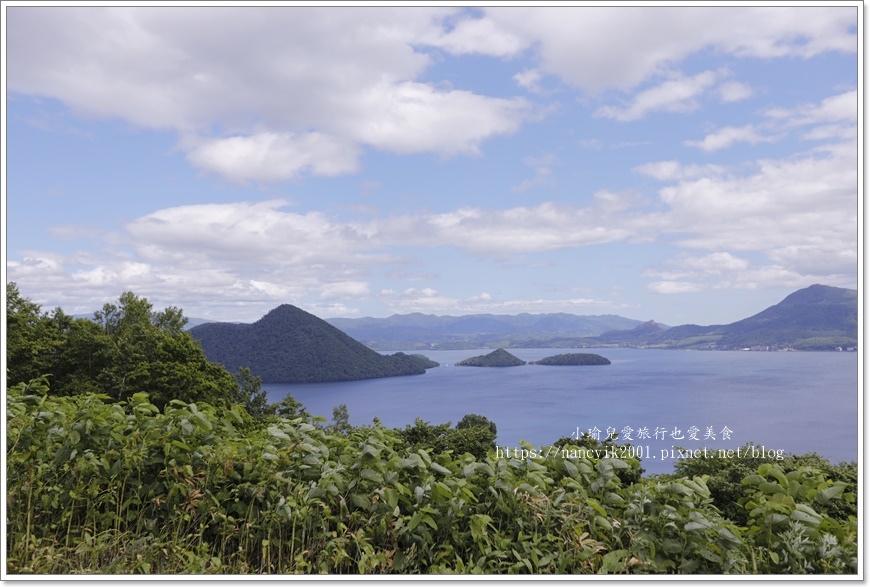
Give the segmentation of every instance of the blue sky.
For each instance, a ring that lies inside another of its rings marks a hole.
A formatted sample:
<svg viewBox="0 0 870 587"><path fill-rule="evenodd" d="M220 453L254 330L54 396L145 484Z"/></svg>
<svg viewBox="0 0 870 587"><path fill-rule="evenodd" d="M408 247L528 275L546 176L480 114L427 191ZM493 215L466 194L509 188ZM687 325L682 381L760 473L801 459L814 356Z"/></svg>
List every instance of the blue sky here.
<svg viewBox="0 0 870 587"><path fill-rule="evenodd" d="M72 313L90 312L130 290L159 306L180 305L188 316L252 322L280 303L292 303L320 317L364 317L420 312L443 315L536 313L613 314L670 324L730 322L751 315L812 283L855 288L858 281L858 4L815 7L594 8L587 6L544 8L137 8L29 7L5 7L6 278L34 301Z"/></svg>

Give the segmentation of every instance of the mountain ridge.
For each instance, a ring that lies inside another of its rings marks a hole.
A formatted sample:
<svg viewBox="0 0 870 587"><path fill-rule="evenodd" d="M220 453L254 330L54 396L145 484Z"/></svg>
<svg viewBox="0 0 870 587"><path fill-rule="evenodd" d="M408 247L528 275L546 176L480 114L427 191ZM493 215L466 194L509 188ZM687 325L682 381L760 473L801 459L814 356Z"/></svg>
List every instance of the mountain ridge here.
<svg viewBox="0 0 870 587"><path fill-rule="evenodd" d="M523 313L515 315L495 314L472 314L461 316L439 316L432 314L413 313L409 314L394 314L386 318L329 318L328 322L369 347L378 350L411 349L466 349L528 346L526 341L534 341L531 346L546 346L548 341L558 339L574 340L597 335L610 330L634 327L642 322L613 314L595 315L577 315L565 313L553 313L537 314Z"/></svg>
<svg viewBox="0 0 870 587"><path fill-rule="evenodd" d="M637 332L639 327L632 330L608 332L594 339L602 343L647 348L675 348L729 350L833 350L854 347L858 345L857 316L857 290L815 284L791 293L778 303L744 319L723 325L702 326L690 324L668 328L657 333L651 330Z"/></svg>

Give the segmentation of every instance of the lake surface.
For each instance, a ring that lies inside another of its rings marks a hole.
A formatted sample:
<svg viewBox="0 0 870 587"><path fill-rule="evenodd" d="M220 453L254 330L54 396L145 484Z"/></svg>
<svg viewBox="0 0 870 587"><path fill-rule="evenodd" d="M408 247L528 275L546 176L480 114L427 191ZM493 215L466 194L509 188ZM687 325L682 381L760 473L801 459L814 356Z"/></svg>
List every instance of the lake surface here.
<svg viewBox="0 0 870 587"><path fill-rule="evenodd" d="M738 448L752 441L759 449L797 453L816 452L834 462L858 459L858 354L845 352L754 352L608 349L508 349L525 362L567 352L594 352L609 358L613 365L566 367L530 365L506 368L454 367L456 361L489 352L485 350L429 351L423 354L442 364L423 375L334 383L304 384L264 384L271 402L280 401L289 392L312 413L331 419L333 406L347 404L352 425L371 424L375 416L387 427L403 427L419 417L432 424L458 421L467 413L483 414L498 426L498 445L515 448L522 439L538 446L597 428L603 440L608 427L621 434L631 428L631 443L644 449L643 467L650 473L671 471L675 455L670 448L703 449ZM646 427L649 437L638 440L638 431ZM695 428L697 440L689 438Z"/></svg>

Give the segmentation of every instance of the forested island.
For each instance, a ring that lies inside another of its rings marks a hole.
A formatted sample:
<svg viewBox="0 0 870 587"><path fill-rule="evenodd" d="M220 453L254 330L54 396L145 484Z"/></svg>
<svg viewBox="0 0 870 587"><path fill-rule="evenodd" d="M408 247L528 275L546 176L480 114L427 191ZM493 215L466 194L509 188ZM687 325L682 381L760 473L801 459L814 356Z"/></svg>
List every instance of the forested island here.
<svg viewBox="0 0 870 587"><path fill-rule="evenodd" d="M610 365L611 361L603 356L592 353L570 353L556 355L544 358L537 361L531 361L527 364L534 365L559 366L575 366L598 365Z"/></svg>
<svg viewBox="0 0 870 587"><path fill-rule="evenodd" d="M190 333L200 344L208 359L221 364L230 371L246 368L267 383L307 383L356 380L395 376L424 374L426 369L439 365L422 355L399 353L385 356L365 346L325 321L292 305L282 304L253 324L207 323L191 328Z"/></svg>
<svg viewBox="0 0 870 587"><path fill-rule="evenodd" d="M491 367L508 367L525 365L526 362L518 358L505 350L500 348L488 354L472 357L455 363L456 366Z"/></svg>

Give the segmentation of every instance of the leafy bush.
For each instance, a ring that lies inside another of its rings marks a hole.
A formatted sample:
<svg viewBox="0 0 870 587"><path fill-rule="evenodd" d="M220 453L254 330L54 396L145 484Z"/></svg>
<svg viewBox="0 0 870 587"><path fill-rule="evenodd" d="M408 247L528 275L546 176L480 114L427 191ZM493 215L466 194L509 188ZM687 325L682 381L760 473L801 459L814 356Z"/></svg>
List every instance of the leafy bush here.
<svg viewBox="0 0 870 587"><path fill-rule="evenodd" d="M414 449L402 433L375 424L335 433L303 416L288 419L273 415L252 426L245 409L173 400L160 411L143 392L117 403L105 395L50 396L45 378L12 387L7 396L7 573L492 573L856 573L856 521L829 516L830 504L847 500L856 487L809 466L790 472L766 463L742 480L748 525L736 525L717 509L704 476L624 481L619 472L639 469L639 463L611 458L554 457L550 448L521 443L529 458L505 458L492 451L480 458L467 453ZM431 426L417 426L421 442ZM475 425L458 431L490 430Z"/></svg>

